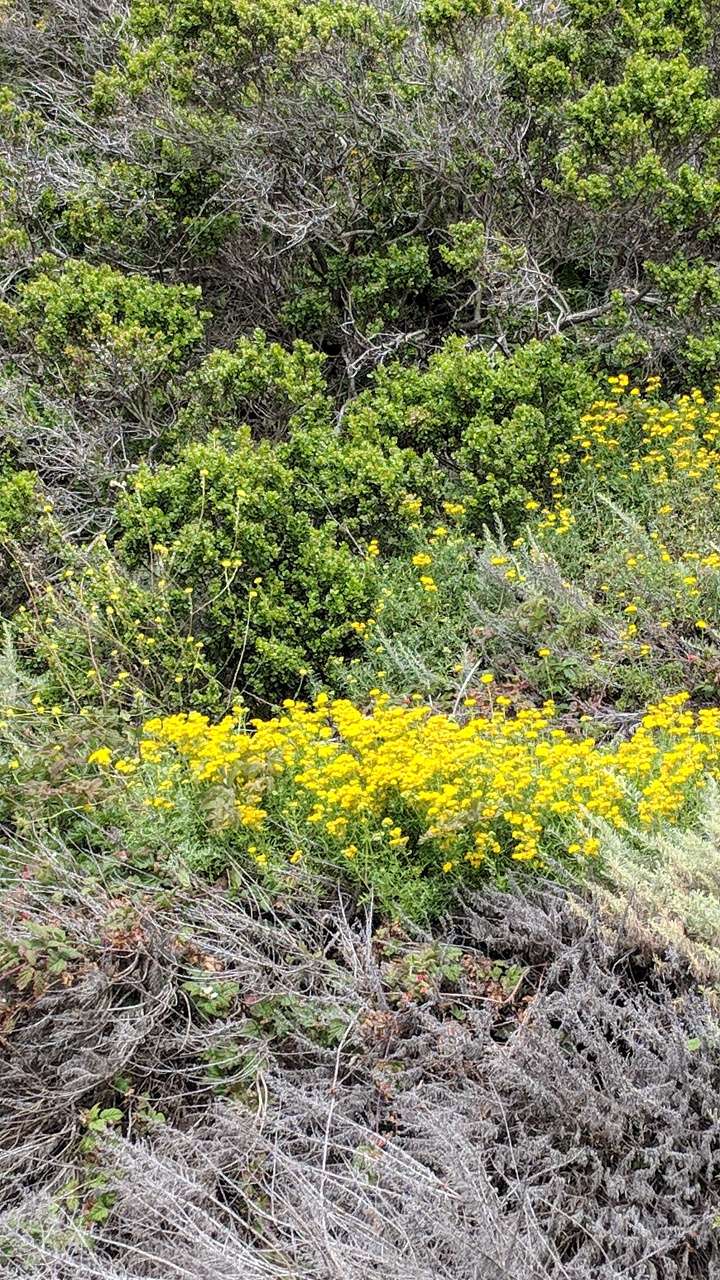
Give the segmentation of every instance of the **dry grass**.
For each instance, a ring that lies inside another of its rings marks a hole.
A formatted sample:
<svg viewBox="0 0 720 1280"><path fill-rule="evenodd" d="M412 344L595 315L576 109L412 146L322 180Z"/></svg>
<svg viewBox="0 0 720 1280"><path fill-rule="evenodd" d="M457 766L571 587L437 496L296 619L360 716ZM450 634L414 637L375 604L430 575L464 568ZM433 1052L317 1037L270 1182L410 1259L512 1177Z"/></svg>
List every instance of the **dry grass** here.
<svg viewBox="0 0 720 1280"><path fill-rule="evenodd" d="M720 996L720 797L714 784L705 795L698 823L692 829L664 828L641 841L628 839L618 832L603 832L603 879L596 889L596 895L605 913L623 929L630 943L672 960L684 962L716 1002Z"/></svg>
<svg viewBox="0 0 720 1280"><path fill-rule="evenodd" d="M65 975L37 996L17 991L17 969L6 972L6 1027L0 1081L5 1106L0 1122L2 1276L132 1280L136 1277L251 1280L599 1280L705 1280L720 1273L715 1216L720 1163L720 1057L709 1006L682 989L681 969L660 976L607 927L583 918L559 890L544 889L531 899L496 892L465 906L445 928L445 940L461 949L460 977L430 971L420 988L400 978L431 943L394 928L373 936L369 921L324 886L303 886L271 904L205 886L170 895L134 890L119 902L59 849L46 849L44 880L21 874L6 901L5 937L17 948L39 922L59 924L78 953ZM205 1017L185 985L204 976L214 983L235 983L235 994L219 1017ZM88 1144L88 1109L117 1105L123 1117ZM223 1054L225 1069L209 1073L211 1051ZM105 1220L92 1223L92 1208L104 1196ZM164 1122L147 1123L148 1107L163 1113ZM133 1086L118 1094L118 1075Z"/></svg>

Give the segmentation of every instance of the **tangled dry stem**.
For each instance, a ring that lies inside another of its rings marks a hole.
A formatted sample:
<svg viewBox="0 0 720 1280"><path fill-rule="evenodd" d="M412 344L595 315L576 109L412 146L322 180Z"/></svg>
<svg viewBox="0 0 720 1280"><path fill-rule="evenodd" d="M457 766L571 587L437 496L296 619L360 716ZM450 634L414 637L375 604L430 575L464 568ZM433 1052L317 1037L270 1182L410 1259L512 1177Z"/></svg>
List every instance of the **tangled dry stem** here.
<svg viewBox="0 0 720 1280"><path fill-rule="evenodd" d="M463 976L450 992L439 978L420 995L401 991L368 919L331 894L324 901L302 886L273 904L198 886L181 894L137 893L119 901L55 851L55 874L40 881L20 875L8 903L5 934L18 941L38 922L60 924L80 956L71 982L16 1001L0 1061L3 1275L95 1278L181 1277L185 1280L350 1280L381 1275L399 1280L696 1280L720 1275L716 1200L720 1167L717 1036L708 1006L683 987L682 972L654 972L619 934L580 914L557 888L528 898L494 892L465 906L447 925L446 940L461 948ZM90 1225L61 1192L71 1177L87 1176L88 1161L102 1171L112 1204L105 1221ZM80 1155L89 1106L113 1103L118 1075L133 1081L122 1124L101 1136L91 1157ZM201 976L237 984L238 999L223 1017L201 1017L184 984ZM291 997L298 1018L264 1028L252 1011L278 997ZM486 981L488 957L518 970L508 990ZM398 933L396 949L409 956L429 940ZM143 1125L141 1099L163 1113L165 1123ZM330 1013L342 1028L335 1037L322 1034Z"/></svg>

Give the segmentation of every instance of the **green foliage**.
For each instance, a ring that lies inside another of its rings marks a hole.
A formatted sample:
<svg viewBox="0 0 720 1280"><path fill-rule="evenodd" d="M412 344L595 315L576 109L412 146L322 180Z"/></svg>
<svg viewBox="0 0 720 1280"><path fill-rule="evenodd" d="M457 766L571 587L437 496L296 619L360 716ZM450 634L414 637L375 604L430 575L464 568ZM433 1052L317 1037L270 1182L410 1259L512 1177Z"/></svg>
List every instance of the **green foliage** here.
<svg viewBox="0 0 720 1280"><path fill-rule="evenodd" d="M72 963L80 959L81 953L69 940L61 926L28 921L26 935L21 941L0 940L0 962L4 977L18 992L29 991L36 997L41 995L55 983L60 981Z"/></svg>
<svg viewBox="0 0 720 1280"><path fill-rule="evenodd" d="M345 436L323 428L295 432L278 454L294 473L299 500L314 522L328 521L337 526L338 535L358 551L375 538L384 554L401 551L413 545L413 524L418 517L427 523L441 507L442 496L453 487L429 453L420 455L412 449L399 447L392 439L366 438L359 432Z"/></svg>
<svg viewBox="0 0 720 1280"><path fill-rule="evenodd" d="M278 438L304 427L330 427L332 415L332 404L324 371L325 357L304 341L296 341L290 350L269 341L262 330L258 330L250 337L241 338L233 351L218 349L212 351L192 378L190 405L181 418L180 432L234 431L242 424L250 425L256 435Z"/></svg>
<svg viewBox="0 0 720 1280"><path fill-rule="evenodd" d="M403 1004L407 999L419 1001L426 999L438 990L457 988L463 973L462 962L463 954L461 948L437 942L411 948L392 938L392 933L388 930L388 936L380 936L383 957L385 961L384 980L394 1001Z"/></svg>
<svg viewBox="0 0 720 1280"><path fill-rule="evenodd" d="M101 113L80 148L34 90L21 47L9 53L10 87L0 100L0 183L9 267L0 313L9 361L4 402L0 530L17 563L7 599L24 656L35 662L45 697L137 714L141 705L220 707L241 692L272 702L322 680L362 700L377 682L403 697L417 688L452 705L485 704L481 673L524 703L551 696L571 714L631 715L638 705L684 685L698 698L713 698L716 611L713 487L674 477L670 517L661 516L644 468L644 444L630 435L600 475L586 468L582 425L602 363L675 366L707 380L720 369L720 314L715 227L720 198L719 110L713 56L717 17L701 0L575 0L537 21L527 10L476 0L430 0L402 17L367 4L260 0L209 8L204 0L134 1L126 29L88 31L88 72L72 72L69 93L78 119ZM54 85L60 49L74 67L75 37L52 25L43 65ZM72 466L85 421L100 445L82 461L98 483L75 483ZM50 481L41 546L28 536ZM22 771L45 748L18 748Z"/></svg>
<svg viewBox="0 0 720 1280"><path fill-rule="evenodd" d="M535 17L527 8L481 0L430 0L412 11L382 11L359 0L253 0L209 6L202 0L136 0L121 35L99 21L86 37L89 72L72 79L78 118L93 106L107 121L80 149L62 183L68 138L31 86L21 51L13 50L2 118L7 137L7 253L26 270L45 246L175 284L201 277L206 298L228 326L225 345L259 324L280 340L313 338L333 357L332 377L359 367L363 376L394 347L371 343L379 334L428 336L431 349L455 330L501 348L567 329L583 354L603 362L673 365L673 343L657 320L648 265L678 254L704 265L715 262L720 179L714 54L718 15L700 0L615 0L607 6L583 1ZM463 269L466 246L450 247L460 228L481 226L485 250ZM692 327L706 371L715 366L715 347L700 313ZM70 59L72 40L57 21L52 34ZM611 305L616 293L627 310Z"/></svg>
<svg viewBox="0 0 720 1280"><path fill-rule="evenodd" d="M677 329L676 356L700 383L720 375L720 274L714 265L699 258L693 261L681 255L666 263L647 262L646 266L649 278L658 290L664 310L675 318ZM714 207L714 199L708 203L708 208Z"/></svg>
<svg viewBox="0 0 720 1280"><path fill-rule="evenodd" d="M177 370L200 341L208 313L197 311L202 291L196 287L158 284L145 277L128 275L105 266L95 267L79 259L56 264L48 260L33 278L19 286L13 314L13 328L46 370L72 371L79 383L97 376L98 367L115 360L136 366L156 380Z"/></svg>
<svg viewBox="0 0 720 1280"><path fill-rule="evenodd" d="M577 719L597 715L603 725L630 723L636 709L669 693L687 689L698 701L715 702L718 676L717 638L720 622L717 492L719 486L716 401L696 392L670 403L660 400L658 382L650 380L646 396L623 377L611 379L612 397L599 400L582 415L547 479L554 495L545 507L532 498L525 513L526 529L517 538L467 536L467 512L447 517L435 530L415 522L413 546L384 567L381 596L372 620L363 631L366 652L346 670L333 672L334 683L360 701L377 682L399 697L411 688L459 707L466 696L486 706L487 696L480 683L483 672L492 671L502 694L535 702L551 696Z"/></svg>
<svg viewBox="0 0 720 1280"><path fill-rule="evenodd" d="M459 272L475 277L484 260L487 250L487 236L484 224L478 218L467 221L455 223L448 227L449 244L441 246L440 253L445 262Z"/></svg>
<svg viewBox="0 0 720 1280"><path fill-rule="evenodd" d="M190 616L202 616L201 644L205 660L223 682L275 700L282 691L294 691L311 670L321 673L330 657L352 652L356 642L350 621L368 613L375 593L367 565L338 541L332 523L313 524L303 505L294 474L265 442L253 447L248 436L239 433L232 453L214 441L186 447L176 463L152 471L142 467L117 509L121 534L117 549L121 561L139 576L149 623L156 611L156 601L166 593L168 616L188 617L190 637L194 632Z"/></svg>
<svg viewBox="0 0 720 1280"><path fill-rule="evenodd" d="M498 518L511 530L523 519L527 500L549 493L549 473L559 453L563 452L579 413L591 399L596 385L581 363L569 360L562 341L530 343L509 358L491 358L483 350L469 350L466 341L451 338L430 361L426 370L394 363L377 372L372 389L360 395L350 406L346 420L349 435L390 436L402 446L437 455L449 462L458 475L458 488L468 506L468 526L478 531Z"/></svg>
<svg viewBox="0 0 720 1280"><path fill-rule="evenodd" d="M336 668L361 649L356 625L371 613L379 585L369 544L396 551L413 546L422 493L433 504L443 490L435 471L411 452L381 441L343 441L329 428L296 428L286 444L252 443L247 427L182 448L176 461L157 468L140 467L117 502L117 536L113 549L100 537L88 551L75 549L50 516L48 536L62 571L53 584L32 592L30 606L19 609L13 625L23 652L51 673L50 701L66 697L81 703L107 699L126 708L140 689L163 705L221 705L232 689L273 700Z"/></svg>
<svg viewBox="0 0 720 1280"><path fill-rule="evenodd" d="M57 237L72 255L100 255L142 267L162 255L169 256L180 249L198 264L213 258L238 228L238 214L223 207L222 197L227 177L222 158L222 127L220 121L207 122L202 117L191 122L204 141L200 155L197 147L165 137L156 139L150 132L137 136L135 160L102 159L76 191L57 202Z"/></svg>
<svg viewBox="0 0 720 1280"><path fill-rule="evenodd" d="M47 680L46 695L49 701L68 702L74 706L112 703L123 708L135 705L142 696L170 699L188 698L202 688L204 700L214 705L221 695L212 659L206 654L204 639L195 637L192 593L169 588L162 561L156 557L149 574L135 578L126 571L101 538L91 549L79 556L69 544L61 547L60 561L65 565L55 585L45 587L19 608L13 620L14 634L21 652Z"/></svg>
<svg viewBox="0 0 720 1280"><path fill-rule="evenodd" d="M330 1048L335 1048L341 1042L348 1029L347 1013L340 1007L323 1000L303 999L293 995L277 995L253 1002L251 1015L243 1026L243 1034L249 1038L259 1038L280 1042L291 1036L306 1038L312 1042Z"/></svg>
<svg viewBox="0 0 720 1280"><path fill-rule="evenodd" d="M477 693L476 683L482 671L493 665L492 660L498 656L492 643L477 645L476 640L482 622L484 638L490 642L489 620L495 617L499 636L506 631L506 614L512 590L497 569L489 567L468 538L452 528L453 522L439 526L448 536L429 540L416 524L411 550L425 557L428 562L417 567L409 563L409 552L391 558L382 568L381 593L374 611L361 632L364 642L363 651L347 665L332 664L330 671L332 686L362 704L371 688L378 685L400 698L412 691L429 698L449 699L451 705L468 672L472 678L466 692ZM427 575L435 585L433 590L426 590L421 579ZM499 641L497 649L508 650L507 641ZM517 646L522 647L518 633Z"/></svg>
<svg viewBox="0 0 720 1280"><path fill-rule="evenodd" d="M96 79L93 104L101 112L115 106L118 91L142 92L155 80L169 80L178 99L185 102L197 92L199 71L206 72L208 64L222 70L223 76L240 85L261 85L267 80L278 83L290 77L301 59L340 40L374 52L386 45L396 45L403 40L403 29L362 0L311 0L248 0L208 4L206 0L135 0L131 9L130 33L132 38L123 48L123 69L100 73Z"/></svg>
<svg viewBox="0 0 720 1280"><path fill-rule="evenodd" d="M0 538L5 539L23 534L29 521L37 509L37 477L33 472L6 467L0 469Z"/></svg>
<svg viewBox="0 0 720 1280"><path fill-rule="evenodd" d="M493 9L490 0L424 0L420 14L421 21L429 36L436 40L450 37L455 34L457 28L470 21L488 17Z"/></svg>
<svg viewBox="0 0 720 1280"><path fill-rule="evenodd" d="M411 238L382 247L374 252L352 259L346 264L350 285L350 296L356 321L367 331L395 325L413 313L413 303L418 295L429 286L433 278L428 245L418 238ZM342 259L338 264L331 263L331 275L344 265Z"/></svg>
<svg viewBox="0 0 720 1280"><path fill-rule="evenodd" d="M704 68L692 67L684 53L670 59L652 57L641 51L628 58L622 79L618 84L595 83L567 112L571 138L557 156L564 191L597 206L616 200L653 199L656 213L667 223L687 224L688 214L697 216L697 205L717 201L720 190L716 138L720 112L720 100L709 93L709 75ZM694 184L694 208L686 209L689 183ZM704 163L691 165L691 155L700 148ZM685 152L684 163L677 163L678 151Z"/></svg>
<svg viewBox="0 0 720 1280"><path fill-rule="evenodd" d="M604 46L598 51L601 58L608 47L637 48L659 53L669 53L683 47L697 53L702 52L711 36L711 9L701 0L608 0L569 0L568 11L573 27L584 34L603 39Z"/></svg>
<svg viewBox="0 0 720 1280"><path fill-rule="evenodd" d="M235 982L214 978L210 973L201 977L189 979L183 983L182 988L199 1012L210 1018L223 1018L236 1006L240 991L239 985Z"/></svg>
<svg viewBox="0 0 720 1280"><path fill-rule="evenodd" d="M31 471L8 464L0 467L0 618L9 619L17 608L27 598L27 579L22 558L39 563L46 558L47 544L44 534L42 507L43 501L37 475Z"/></svg>

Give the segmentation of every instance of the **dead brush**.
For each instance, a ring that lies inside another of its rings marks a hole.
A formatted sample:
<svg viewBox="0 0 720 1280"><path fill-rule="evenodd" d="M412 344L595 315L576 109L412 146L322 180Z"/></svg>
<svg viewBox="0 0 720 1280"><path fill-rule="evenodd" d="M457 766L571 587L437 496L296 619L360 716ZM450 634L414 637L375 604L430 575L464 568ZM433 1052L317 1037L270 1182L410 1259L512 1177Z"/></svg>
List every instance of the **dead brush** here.
<svg viewBox="0 0 720 1280"><path fill-rule="evenodd" d="M5 969L6 1014L0 1063L2 1199L0 1275L96 1278L330 1280L380 1275L401 1280L635 1280L698 1280L720 1275L716 1219L720 1178L718 1033L710 1011L678 967L659 973L615 933L578 914L560 889L542 888L532 898L494 892L465 904L446 925L442 942L397 928L376 942L368 918L326 885L303 882L265 902L248 886L235 894L196 883L182 892L133 888L113 896L57 843L43 847L43 874L28 874L28 849L18 851L18 875L4 902L5 945L18 946L42 925L63 931L67 965L36 995ZM489 976L489 962L523 976L515 991Z"/></svg>

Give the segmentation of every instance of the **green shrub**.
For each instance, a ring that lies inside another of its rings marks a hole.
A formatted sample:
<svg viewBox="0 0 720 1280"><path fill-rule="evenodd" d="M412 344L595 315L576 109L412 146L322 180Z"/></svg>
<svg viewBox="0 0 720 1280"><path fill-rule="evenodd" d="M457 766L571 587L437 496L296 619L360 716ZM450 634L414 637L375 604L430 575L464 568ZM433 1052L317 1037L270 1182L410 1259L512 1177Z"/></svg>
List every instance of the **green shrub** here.
<svg viewBox="0 0 720 1280"><path fill-rule="evenodd" d="M420 456L412 449L399 447L390 439L364 439L358 434L346 438L332 431L318 428L298 431L278 451L278 455L294 472L299 501L315 523L327 520L337 526L338 536L359 551L374 538L378 541L383 555L405 551L414 543L413 525L431 523L444 495L454 488L429 454Z"/></svg>
<svg viewBox="0 0 720 1280"><path fill-rule="evenodd" d="M720 118L720 100L710 94L710 74L705 67L692 66L685 54L655 57L641 50L628 58L618 83L597 82L567 110L568 140L557 155L563 190L597 207L619 199L653 199L664 221L676 222L678 201L684 199L686 165L691 164L703 186L709 182L717 194L717 161L712 144ZM702 159L700 164L692 162L698 152Z"/></svg>
<svg viewBox="0 0 720 1280"><path fill-rule="evenodd" d="M330 657L353 652L357 642L350 622L369 613L375 592L367 563L340 543L328 521L314 525L303 506L295 475L266 442L254 447L247 436L239 432L233 453L214 441L187 446L176 463L153 471L142 467L117 508L121 534L116 548L121 561L146 585L148 610L159 590L170 591L170 608L192 593L193 608L202 616L200 636L206 657L221 682L232 686L234 678L256 695L276 700L283 692L296 689L310 671L321 672Z"/></svg>
<svg viewBox="0 0 720 1280"><path fill-rule="evenodd" d="M40 521L42 498L39 492L38 479L35 473L6 464L0 467L0 618L7 620L27 596L27 581L22 562L21 549L34 556L43 544Z"/></svg>
<svg viewBox="0 0 720 1280"><path fill-rule="evenodd" d="M418 238L414 237L381 247L373 252L331 264L331 279L333 273L348 285L355 321L363 331L372 332L387 327L391 328L406 321L411 324L416 299L433 281L428 245Z"/></svg>
<svg viewBox="0 0 720 1280"><path fill-rule="evenodd" d="M32 472L25 470L15 470L8 466L0 469L0 538L7 538L23 533L36 510L37 502L37 478Z"/></svg>
<svg viewBox="0 0 720 1280"><path fill-rule="evenodd" d="M424 0L420 13L420 19L428 35L435 40L451 37L457 33L457 29L470 21L485 18L490 15L492 7L490 0Z"/></svg>
<svg viewBox="0 0 720 1280"><path fill-rule="evenodd" d="M413 547L422 516L422 492L429 496L428 517L438 489L437 476L423 471L419 458L384 442L343 442L327 427L298 431L285 444L253 443L247 427L183 447L176 460L153 469L141 465L120 494L115 512L116 534L112 548L100 537L90 548L74 547L54 525L55 554L62 571L45 587L31 576L32 602L17 615L15 627L23 652L50 671L53 700L64 696L82 704L106 700L127 707L139 692L162 705L221 706L234 689L273 701L330 672L361 653L364 620L371 615L381 576L375 565L379 554Z"/></svg>
<svg viewBox="0 0 720 1280"><path fill-rule="evenodd" d="M78 259L60 263L45 257L40 270L18 285L13 305L0 310L0 324L11 359L7 363L7 382L0 417L0 432L12 446L20 462L34 466L56 500L76 514L89 504L97 508L93 516L84 511L79 522L92 528L103 527L113 485L119 483L138 456L167 444L174 434L182 373L196 357L209 313L199 310L201 291L196 287L157 284L146 276L125 274L106 266L92 266Z"/></svg>
<svg viewBox="0 0 720 1280"><path fill-rule="evenodd" d="M41 271L19 286L10 324L2 326L17 334L20 345L31 353L42 376L52 377L57 369L78 385L94 380L103 369L106 377L116 374L117 366L156 383L180 369L202 338L207 312L198 311L202 291L196 287L157 284L145 276L127 275L106 266L93 266L79 259L61 263L45 260Z"/></svg>
<svg viewBox="0 0 720 1280"><path fill-rule="evenodd" d="M271 456L293 473L294 503L309 515L314 525L335 524L339 538L356 549L377 538L383 552L404 550L412 544L411 525L414 520L430 520L440 512L441 500L455 488L430 454L420 455L410 448L398 446L391 437L366 436L336 424L337 416L326 378L326 357L304 341L295 341L289 349L269 340L262 330L240 339L233 350L215 349L191 378L189 402L178 418L177 435L180 440L216 432L219 442L231 454L247 445L237 430L247 426L255 439L272 441L276 446Z"/></svg>
<svg viewBox="0 0 720 1280"><path fill-rule="evenodd" d="M583 408L591 401L596 384L581 361L569 359L563 340L530 343L509 358L488 356L484 351L468 349L467 341L456 338L448 340L424 370L395 363L377 371L372 388L351 403L345 420L350 436L395 438L401 446L433 454L457 476L456 485L468 507L468 527L478 531L498 518L512 530L524 519L526 501L551 494L550 471L567 444Z"/></svg>
<svg viewBox="0 0 720 1280"><path fill-rule="evenodd" d="M141 93L154 82L169 81L181 102L193 98L202 84L221 105L223 99L206 73L210 67L220 72L223 80L239 87L270 79L278 83L289 78L302 59L339 41L363 51L374 51L403 42L404 30L391 18L380 14L376 8L359 0L249 0L241 6L226 0L211 4L204 0L134 0L129 18L132 40L123 45L121 66L97 75L93 100L96 111L113 109L121 92Z"/></svg>
<svg viewBox="0 0 720 1280"><path fill-rule="evenodd" d="M290 350L268 340L263 330L256 330L252 336L241 338L233 350L214 349L192 377L190 403L181 417L178 431L204 435L211 431L234 431L241 425L250 425L256 435L278 439L303 427L330 427L333 408L324 372L325 357L304 341L296 341Z"/></svg>

